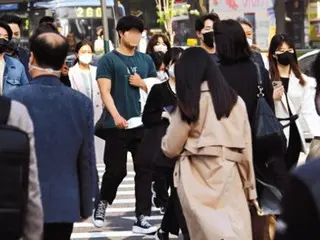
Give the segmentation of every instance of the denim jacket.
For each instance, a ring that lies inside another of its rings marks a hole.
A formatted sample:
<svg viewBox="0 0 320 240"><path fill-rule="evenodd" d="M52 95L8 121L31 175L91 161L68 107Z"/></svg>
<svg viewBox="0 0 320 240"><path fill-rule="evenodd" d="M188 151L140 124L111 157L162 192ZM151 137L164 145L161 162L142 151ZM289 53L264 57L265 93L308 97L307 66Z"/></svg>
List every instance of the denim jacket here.
<svg viewBox="0 0 320 240"><path fill-rule="evenodd" d="M26 75L24 66L20 62L20 61L6 55L5 54L4 59L6 64L5 65L3 80L3 95L5 95L10 91L20 86L28 84L28 79Z"/></svg>

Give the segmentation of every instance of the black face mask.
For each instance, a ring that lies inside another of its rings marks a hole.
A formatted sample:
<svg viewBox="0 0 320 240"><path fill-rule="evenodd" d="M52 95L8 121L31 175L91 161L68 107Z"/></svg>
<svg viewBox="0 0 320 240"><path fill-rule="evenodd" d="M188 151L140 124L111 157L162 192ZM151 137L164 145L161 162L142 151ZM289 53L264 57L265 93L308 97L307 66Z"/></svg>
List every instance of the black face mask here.
<svg viewBox="0 0 320 240"><path fill-rule="evenodd" d="M204 37L203 41L205 44L207 46L211 48L214 48L214 32L212 31L210 32L208 32L203 34L203 39Z"/></svg>
<svg viewBox="0 0 320 240"><path fill-rule="evenodd" d="M13 37L9 42L7 46L8 50L12 51L16 51L18 48L20 44L20 39Z"/></svg>
<svg viewBox="0 0 320 240"><path fill-rule="evenodd" d="M0 54L4 53L7 49L7 46L9 42L8 40L1 38L0 39Z"/></svg>
<svg viewBox="0 0 320 240"><path fill-rule="evenodd" d="M277 59L278 63L284 66L288 66L293 60L294 58L294 54L287 51L288 52L281 53L283 54L279 54L275 55L277 56Z"/></svg>

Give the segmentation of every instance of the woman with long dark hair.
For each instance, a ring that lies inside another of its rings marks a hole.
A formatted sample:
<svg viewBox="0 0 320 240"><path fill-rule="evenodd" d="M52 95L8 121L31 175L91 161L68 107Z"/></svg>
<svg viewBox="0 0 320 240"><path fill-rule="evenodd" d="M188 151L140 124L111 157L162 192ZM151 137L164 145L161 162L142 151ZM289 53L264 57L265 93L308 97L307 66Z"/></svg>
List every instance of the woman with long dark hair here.
<svg viewBox="0 0 320 240"><path fill-rule="evenodd" d="M309 77L301 73L298 64L296 50L293 42L286 34L278 34L273 37L270 44L269 53L270 74L274 89L274 93L273 97L274 101L276 115L284 127L284 132L286 136L288 144L285 159L288 170L297 165L301 151L306 153L306 145L304 137L304 132L306 131L311 132L313 136L320 136L320 119L316 112L315 103L316 82L314 78Z"/></svg>
<svg viewBox="0 0 320 240"><path fill-rule="evenodd" d="M251 133L245 103L226 82L210 56L203 48L188 48L175 65L175 72L178 106L171 116L170 123L166 134L162 141L162 149L169 158L180 156L175 166L174 181L185 217L191 239L211 240L216 239L252 239L251 225L248 202L256 199L255 180L252 162L252 154Z"/></svg>
<svg viewBox="0 0 320 240"><path fill-rule="evenodd" d="M318 183L320 179L319 145L318 145L314 154L311 159L314 160L297 168L290 176L290 180L283 197L282 206L283 211L277 222L282 223L277 225L276 240L299 240L301 239L316 240L320 239L320 233L318 227L320 224L320 217L318 204L320 200L320 189ZM320 54L318 54L312 68L317 84L317 90L315 98L316 106L318 110L318 115L320 112L320 97L319 93L320 83ZM310 152L312 152L312 143L310 147Z"/></svg>
<svg viewBox="0 0 320 240"><path fill-rule="evenodd" d="M157 73L157 77L161 82L168 80L168 76L165 70L164 59L164 55L166 55L162 52L154 52L150 54L149 55L153 61L156 68Z"/></svg>
<svg viewBox="0 0 320 240"><path fill-rule="evenodd" d="M146 53L149 54L153 53L154 52L161 52L166 53L171 47L171 45L167 36L163 34L154 34L150 39L148 43Z"/></svg>
<svg viewBox="0 0 320 240"><path fill-rule="evenodd" d="M252 52L246 38L246 36L240 24L234 20L224 20L214 25L214 28L217 52L219 56L220 62L219 68L222 74L233 89L242 97L246 104L248 115L250 121L251 127L254 127L255 114L257 106L258 82L258 68L259 66L261 80L262 80L264 96L267 102L272 109L274 109L273 90L269 75L266 69L262 66L252 61ZM271 152L259 151L254 149L255 163L257 165L263 169L265 164L263 159L283 155L283 152L279 154L279 151ZM283 162L283 166L279 166L275 171L280 173L284 171L285 167ZM279 188L283 188L284 182L280 181L276 183ZM284 176L279 178L284 179Z"/></svg>
<svg viewBox="0 0 320 240"><path fill-rule="evenodd" d="M224 20L214 25L215 39L217 52L219 56L220 62L219 68L222 74L230 85L243 99L246 105L251 128L254 129L255 119L257 106L258 82L258 67L259 67L263 87L264 97L271 108L274 110L273 94L273 90L269 75L265 67L252 61L252 52L242 27L236 20ZM285 188L287 176L287 171L284 160L284 153L282 145L272 151L267 151L263 149L256 149L253 141L253 155L256 178L276 187L282 192ZM265 234L263 229L269 229L263 225L268 224L267 217L259 219L266 219L265 223L254 221L253 235L253 239L262 239ZM259 197L266 188L258 183L257 188Z"/></svg>

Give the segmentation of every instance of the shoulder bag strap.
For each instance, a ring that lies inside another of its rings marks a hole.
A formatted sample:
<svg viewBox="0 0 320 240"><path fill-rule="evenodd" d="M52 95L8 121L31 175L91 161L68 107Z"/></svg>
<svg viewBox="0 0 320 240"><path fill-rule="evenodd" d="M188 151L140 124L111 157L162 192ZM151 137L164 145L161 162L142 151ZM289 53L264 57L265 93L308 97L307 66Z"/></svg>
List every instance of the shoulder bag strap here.
<svg viewBox="0 0 320 240"><path fill-rule="evenodd" d="M134 74L132 71L130 66L123 61L123 58L122 60L120 53L115 50L113 50L112 53L126 66L129 71L131 75L135 75Z"/></svg>
<svg viewBox="0 0 320 240"><path fill-rule="evenodd" d="M264 91L263 84L262 80L260 67L259 64L253 61L253 63L254 63L256 67L257 77L257 87L259 91L259 93L257 95L258 98L263 97L264 97Z"/></svg>
<svg viewBox="0 0 320 240"><path fill-rule="evenodd" d="M9 98L2 96L0 98L0 125L5 125L7 123L10 111L11 105L11 100Z"/></svg>

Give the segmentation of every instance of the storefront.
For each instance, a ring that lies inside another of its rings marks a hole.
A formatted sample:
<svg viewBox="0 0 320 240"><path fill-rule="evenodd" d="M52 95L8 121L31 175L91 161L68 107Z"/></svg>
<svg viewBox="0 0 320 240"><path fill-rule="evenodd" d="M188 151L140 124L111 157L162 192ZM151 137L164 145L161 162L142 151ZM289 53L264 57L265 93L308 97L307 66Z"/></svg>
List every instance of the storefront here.
<svg viewBox="0 0 320 240"><path fill-rule="evenodd" d="M309 40L310 46L319 48L320 46L320 1L310 1L307 8L307 14L309 26Z"/></svg>
<svg viewBox="0 0 320 240"><path fill-rule="evenodd" d="M248 19L252 24L254 29L255 43L261 48L265 50L268 48L269 44L270 37L275 33L275 21L273 0L210 0L209 3L209 11L215 12L219 15L221 19L228 19L230 18L235 19L238 17L244 17Z"/></svg>

